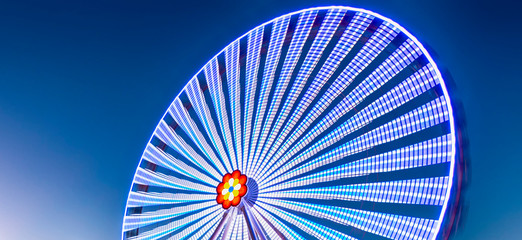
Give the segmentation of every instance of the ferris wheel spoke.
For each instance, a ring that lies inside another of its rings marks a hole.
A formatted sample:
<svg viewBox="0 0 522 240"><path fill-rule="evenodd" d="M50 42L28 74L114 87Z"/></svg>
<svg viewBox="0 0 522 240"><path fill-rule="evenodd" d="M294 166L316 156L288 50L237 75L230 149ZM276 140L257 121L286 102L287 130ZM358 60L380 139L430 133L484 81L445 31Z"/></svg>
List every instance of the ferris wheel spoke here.
<svg viewBox="0 0 522 240"><path fill-rule="evenodd" d="M192 232L187 234L183 236L183 235L177 238L172 237L168 239L209 239L210 237L211 230L215 227L216 227L220 220L219 215L208 215L208 216L200 220L200 222L196 228Z"/></svg>
<svg viewBox="0 0 522 240"><path fill-rule="evenodd" d="M401 148L412 144L416 142L415 140L420 140L422 141L427 140L448 134L447 129L447 123L441 123L403 137L362 151L351 152L342 159L331 159L327 156L324 160L329 162L321 165L314 169L303 170L303 174L291 174L295 176L288 177L285 181L291 181L295 180L300 176L306 176L333 169L344 164L350 163L367 157L371 157L388 152L395 147ZM413 168L408 168L401 170L395 170L404 172L407 171L415 172L419 168L424 168L433 170L437 169L441 169L441 172L447 172L447 168L448 164L442 163L437 163L424 166L420 166ZM390 173L393 174L390 170L383 172L378 172L372 174L377 176ZM371 174L367 174L364 176L368 176ZM300 169L295 171L301 171Z"/></svg>
<svg viewBox="0 0 522 240"><path fill-rule="evenodd" d="M352 15L351 13L346 13L346 11L333 11L329 12L325 19L325 25L321 26L327 29L328 33L323 34L328 38L323 38L319 35L321 40L325 41L325 45L318 47L328 52L329 49L333 48L337 43L340 38L339 35L341 35L345 28L346 28L347 22L351 19ZM311 78L315 75L317 75L317 71L321 65L322 67L328 55L324 54L325 55L321 54L314 65L319 67L312 67L313 71L312 70L308 75L303 78ZM254 162L258 160L258 154L253 155ZM262 146L258 145L256 149L256 153L258 153ZM337 51L330 54L333 55L337 55ZM314 88L313 83L309 88ZM330 21L332 24L327 25ZM333 59L327 58L331 61ZM321 35L321 29L319 33ZM306 81L302 82L306 84ZM301 88L305 86L303 84Z"/></svg>
<svg viewBox="0 0 522 240"><path fill-rule="evenodd" d="M274 111L269 112L269 120L265 127L263 131L265 136L271 128L273 119L276 111L279 106L280 98L283 97L283 90L279 90L279 86L281 85L286 88L288 81L290 71L284 71L284 68L282 73L288 73L286 74L282 74L279 80L280 84L279 83L276 93L280 93L274 95L276 106L275 104ZM356 31L355 37L358 34L362 35L361 32L366 31L367 33L368 29L364 30L373 19L373 17L365 14L357 13L353 20L350 24L348 29ZM268 147L272 146L273 142L272 137L264 137L269 140L263 147L261 159L269 159L265 166L269 165L271 158L265 158L268 151L264 150ZM354 52L358 52L357 50L362 46L361 42L365 42L360 39L354 39L358 42L355 45ZM348 55L347 59L353 59L352 53L351 51ZM353 27L354 23L361 24L360 26ZM359 18L361 15L366 17L361 17L363 20ZM290 54L290 56L294 56L297 54ZM364 23L359 23L360 20ZM300 39L298 36L296 39ZM294 60L295 58L289 58ZM350 49L349 47L345 49ZM303 24L299 24L302 26ZM343 62L347 60L345 59ZM360 29L361 30L355 30ZM336 75L336 73L333 74Z"/></svg>
<svg viewBox="0 0 522 240"><path fill-rule="evenodd" d="M325 207L336 207L381 213L386 214L406 216L422 219L426 219L437 220L442 209L441 205L422 204L421 202L415 203L403 203L380 201L382 202L360 200L345 198L344 199L338 198L333 198L323 199L314 197L304 198L301 194L301 197L296 197L297 193L290 197L272 197L262 196L261 198L299 203L305 203L313 205L321 205ZM428 201L424 202L428 204Z"/></svg>
<svg viewBox="0 0 522 240"><path fill-rule="evenodd" d="M188 144L176 133L170 131L168 125L163 121L161 121L156 132L155 136L167 146L174 151L184 158L195 164L204 172L208 172L212 176L218 176L223 175L217 171L225 171L222 166L218 164L214 161L210 161L204 158L200 155Z"/></svg>
<svg viewBox="0 0 522 240"><path fill-rule="evenodd" d="M285 181L270 188L264 189L264 191L271 191L275 189L284 189L291 187L307 186L310 184L349 178L365 176L372 174L391 172L402 170L413 169L421 167L449 162L451 157L448 153L450 146L450 136L447 134L442 136L424 141L411 145L406 146L402 148L398 148L391 151L354 161L350 161L334 167L330 166L324 170L318 169L309 172L309 174L300 175L299 178ZM394 158L394 162L389 160Z"/></svg>
<svg viewBox="0 0 522 240"><path fill-rule="evenodd" d="M180 99L175 99L171 105L168 110L168 116L166 113L164 120L167 125L175 132L178 128L179 125L183 131L195 145L194 149L198 149L205 155L207 159L219 159L215 152L207 141L205 136L199 129L196 123L192 118L187 108L183 106L183 104ZM217 163L220 164L220 168L223 168L224 164L220 161ZM207 136L208 139L212 139L211 138Z"/></svg>
<svg viewBox="0 0 522 240"><path fill-rule="evenodd" d="M140 234L134 237L130 237L127 239L134 239L138 240L145 239L159 239L166 236L175 234L181 231L195 222L208 216L213 216L210 218L214 218L223 212L216 206L214 206L198 212L194 214L186 215L179 217L160 222L156 224L152 224L145 228L141 228ZM132 231L127 232L133 232Z"/></svg>
<svg viewBox="0 0 522 240"><path fill-rule="evenodd" d="M203 237L192 237L189 239L211 239L214 234L216 233L216 229L217 229L224 218L223 217L227 211L225 211L218 216L213 219L215 220L211 223L206 224L211 226L206 226L205 231L200 230L199 236L200 235ZM227 239L245 239L249 237L237 237L242 235L241 234L245 232L245 229L243 229L243 222L239 219L237 219L242 217L236 215L234 220L232 220L231 235L232 236ZM222 231L218 231L217 239L223 239L223 237L224 231L220 230Z"/></svg>
<svg viewBox="0 0 522 240"><path fill-rule="evenodd" d="M244 220L241 214L240 215L241 211L236 208L226 209L219 218L217 223L215 223L213 227L206 233L206 239L240 239L243 233L244 236L242 238L244 239L248 238L248 235L245 235L247 229L244 229Z"/></svg>
<svg viewBox="0 0 522 240"><path fill-rule="evenodd" d="M150 225L154 223L162 222L166 220L175 219L179 219L185 216L195 214L199 211L201 211L215 206L212 201L193 201L195 202L183 203L171 204L163 206L151 206L143 207L136 213L131 214L126 217L125 222L125 229L127 230L139 227Z"/></svg>
<svg viewBox="0 0 522 240"><path fill-rule="evenodd" d="M269 200L271 204L282 208L304 213L310 216L321 219L325 218L332 222L327 225L332 226L337 225L340 231L346 231L355 236L360 238L365 237L375 239L380 237L381 239L388 238L410 238L411 232L416 232L417 234L427 236L431 234L430 232L425 230L436 221L432 219L422 219L413 217L382 213L371 211L366 211L341 207L327 206L319 204L312 204L300 202L277 200ZM387 226L379 226L376 231L375 222L384 222L385 218L388 221ZM409 228L408 232L399 230ZM352 225L352 229L347 227ZM353 228L359 229L354 230Z"/></svg>
<svg viewBox="0 0 522 240"><path fill-rule="evenodd" d="M135 183L150 186L164 187L167 188L199 192L214 193L216 189L206 185L200 184L171 176L166 175L159 172L155 172L148 169L138 168L135 177Z"/></svg>
<svg viewBox="0 0 522 240"><path fill-rule="evenodd" d="M250 236L248 232L249 231L244 216L243 216L240 214L238 214L234 223L234 226L232 234L230 238L228 239L249 239Z"/></svg>
<svg viewBox="0 0 522 240"><path fill-rule="evenodd" d="M243 216L245 220L248 230L249 235L249 239L258 240L266 240L268 236L268 235L265 230L262 226L259 221L253 214L248 205L249 204L243 204L243 205L240 210L243 212Z"/></svg>
<svg viewBox="0 0 522 240"><path fill-rule="evenodd" d="M327 14L331 18L336 15L324 10L320 11L310 11L309 14L304 14L299 18L299 22L302 27L297 29L296 35L292 40L292 44L290 48L291 57L288 59L290 64L285 64L280 82L276 87L275 93L279 98L274 99L275 105L269 110L270 114L269 120L270 124L265 124L265 133L270 135L266 138L271 139L275 138L280 129L283 120L281 117L284 111L288 111L288 98L297 94L296 89L303 84L303 77L313 69L307 68L302 68L308 64L313 64L320 55L317 48L324 47L328 41L329 34L331 29L327 27L335 25L331 21L323 25L324 20ZM266 147L270 148L272 139L269 146L263 145L261 152L266 152ZM280 104L284 101L284 104Z"/></svg>
<svg viewBox="0 0 522 240"><path fill-rule="evenodd" d="M226 239L227 234L229 233L229 229L233 224L235 222L236 212L236 208L225 211L224 213L209 239L214 240L218 239L221 235L221 239Z"/></svg>
<svg viewBox="0 0 522 240"><path fill-rule="evenodd" d="M158 207L164 205L182 204L186 204L197 203L203 201L213 201L216 199L214 194L180 193L151 192L146 192L140 191L134 192L134 191L129 194L128 204L128 208L141 208L150 206L153 207Z"/></svg>
<svg viewBox="0 0 522 240"><path fill-rule="evenodd" d="M311 27L312 21L307 24L302 22L305 17L306 16L296 15L284 17L285 22L284 31L284 35L282 31L277 42L280 47L277 64L273 64L273 68L270 68L270 74L264 74L264 82L267 82L269 94L264 104L266 109L263 113L263 121L257 121L256 124L260 131L259 135L260 135L256 142L256 148L254 154L253 162L258 161L257 155L264 153L261 149L264 149L268 131L268 126L271 126L274 116L275 111L279 108L283 93L288 85L290 75L289 74L295 65L291 65L296 63L299 52L304 43L305 37L304 32L302 27L298 28L299 23ZM258 164L264 164L261 160ZM269 82L266 81L268 78ZM277 35L272 35L273 37Z"/></svg>
<svg viewBox="0 0 522 240"><path fill-rule="evenodd" d="M196 114L215 148L218 152L220 157L218 162L221 162L227 170L220 168L222 174L230 170L231 168L229 159L223 144L222 136L219 133L217 129L209 107L207 100L205 98L209 95L208 91L208 86L200 84L200 78L194 77L190 84L186 86L184 91L187 98L190 104L190 110L193 110Z"/></svg>
<svg viewBox="0 0 522 240"><path fill-rule="evenodd" d="M267 136L271 129L276 114L279 110L284 95L290 82L290 79L296 68L298 68L298 63L303 61L307 51L307 48L303 49L306 43L311 41L308 36L317 13L317 11L310 11L302 14L293 15L289 27L290 29L287 31L285 39L290 39L289 47L285 45L289 44L285 41L283 48L287 49L283 59L282 68L278 76L273 79L277 81L274 92L272 96L266 118L266 120L263 125L259 146L262 147L261 152L263 155L267 146L266 141L271 141Z"/></svg>
<svg viewBox="0 0 522 240"><path fill-rule="evenodd" d="M362 45L366 46L367 41L363 38L359 38L356 43L355 46L354 53L357 53L357 55L353 56L354 54L349 53L345 60L343 60L344 65L345 64L347 60L353 60L349 62L351 63L356 62L358 65L361 60L358 60L357 57L358 56L362 54L361 51L356 51L360 49ZM382 21L380 20L374 19L369 25L365 25L366 29L362 34L363 35L371 35L372 37L376 36L378 32L374 34L376 28L378 28ZM280 142L275 144L271 143L272 148L270 150L266 158L271 159L277 159L277 157L273 158L273 154L275 154L274 150L279 150ZM343 80L341 81L349 85L349 81ZM375 49L368 49L371 51L365 51L371 53ZM352 66L356 69L361 67L360 66L356 65L358 66ZM345 68L348 69L352 69L349 67ZM336 75L340 73L334 73ZM336 76L332 76L333 79ZM372 56L371 54L368 55ZM369 62L368 59L367 62ZM265 156L262 157L265 158Z"/></svg>
<svg viewBox="0 0 522 240"><path fill-rule="evenodd" d="M246 60L245 83L245 108L243 120L244 137L243 140L243 161L246 162L249 158L251 149L250 142L252 132L251 125L254 111L256 91L257 87L257 77L259 69L261 54L260 52L263 39L263 34L265 27L263 26L248 33L247 42ZM245 166L245 171L248 175L250 166Z"/></svg>
<svg viewBox="0 0 522 240"><path fill-rule="evenodd" d="M346 185L347 183L340 180L315 184L310 184L307 188L306 186L271 192L261 193L258 198L309 198L311 197L319 199L341 199L351 201L364 201L411 204L438 205L442 205L446 199L440 197L440 193L447 191L449 179L445 176L437 177L421 178L405 180L387 181L376 182L353 184ZM364 178L355 179L363 182Z"/></svg>
<svg viewBox="0 0 522 240"><path fill-rule="evenodd" d="M167 221L180 219L189 215L197 214L197 213L206 209L214 207L216 205L211 201L206 201L204 202L194 202L180 206L176 206L179 204L173 204L167 207L169 208L162 208L158 210L144 211L126 216L124 223L124 230L127 231L131 229L139 228L153 224ZM151 208L143 208L146 210Z"/></svg>
<svg viewBox="0 0 522 240"><path fill-rule="evenodd" d="M407 136L430 128L435 126L436 137L447 133L445 132L439 132L437 126L447 120L448 112L444 109L440 109L444 103L444 99L442 97L431 101L424 105L395 119L348 142L321 156L309 161L291 170L289 169L293 166L286 165L279 169L276 173L271 175L265 182L279 176L271 185L294 177L305 173L317 168L337 161L354 154L364 152L370 149L383 144L398 140ZM318 148L310 148L301 155L301 159L294 159L293 167L298 163L303 162L305 156L319 152ZM340 138L339 134L333 133L329 136ZM425 117L428 114L433 117Z"/></svg>
<svg viewBox="0 0 522 240"><path fill-rule="evenodd" d="M229 232L226 233L226 235L224 231L223 234L224 237L220 239L240 239L242 238L237 235L240 234L243 229L242 228L242 224L243 220L239 213L234 216L234 218L229 227Z"/></svg>
<svg viewBox="0 0 522 240"><path fill-rule="evenodd" d="M345 11L343 10L337 11L319 12L318 17L315 18L314 26L320 26L315 32L313 28L308 38L313 37L313 41L310 45L303 62L302 61L302 66L293 80L293 84L289 91L285 102L282 107L269 137L275 137L279 135L281 128L285 123L290 112L294 107L296 99L300 96L303 89L307 83L308 79L316 67L321 57L323 52L332 38L343 16Z"/></svg>
<svg viewBox="0 0 522 240"><path fill-rule="evenodd" d="M301 212L298 212L288 208L284 208L279 206L262 201L258 201L259 206L265 209L272 209L272 211L279 219L287 222L289 226L292 226L294 230L307 239L314 239L321 238L321 236L328 236L329 239L357 239L340 231L339 231L318 223L322 220L309 215L304 216Z"/></svg>
<svg viewBox="0 0 522 240"><path fill-rule="evenodd" d="M337 133L350 134L354 131L359 130L364 126L368 130L368 124L376 125L377 122L383 122L388 121L387 116L392 116L400 112L408 111L408 109L414 108L420 104L428 102L434 99L434 97L439 95L440 89L435 78L429 75L429 67L425 66L410 77L396 85L389 91L371 103L358 103L360 108L365 107L361 110L353 113L344 113L346 116L339 118L331 114L338 111L333 111L323 119L329 119L319 123L291 149L282 159L286 159L290 156L292 156L301 151L316 137L326 129L335 126L335 122L344 122L340 119L347 119L349 120L339 125L330 135ZM337 109L350 109L354 106L347 106L341 105ZM391 106L391 107L384 108L379 106ZM400 73L393 78L396 78L402 73ZM403 91L406 89L410 89L410 91ZM326 142L334 143L331 140Z"/></svg>
<svg viewBox="0 0 522 240"><path fill-rule="evenodd" d="M262 122L266 120L265 118L269 97L272 93L275 72L279 62L283 45L284 38L281 36L285 36L290 21L290 17L285 17L278 20L276 20L272 26L269 43L267 51L266 61L264 65L264 70L262 74L260 89L259 96L257 101L256 114L257 117L254 119L253 130L253 136L251 139L251 145L254 150L252 157L253 161L254 169L256 168L257 164L255 157L259 149L259 145L258 144L261 127Z"/></svg>
<svg viewBox="0 0 522 240"><path fill-rule="evenodd" d="M282 234L285 236L279 238L283 239L306 239L298 233L292 229L291 225L287 225L286 221L282 219L278 219L276 215L264 210L262 207L257 206L253 208L252 208L255 215L263 216L266 222L270 222L273 223L274 228ZM304 234L302 235L306 235L308 234Z"/></svg>
<svg viewBox="0 0 522 240"><path fill-rule="evenodd" d="M337 74L347 59L352 49L359 39L363 32L362 29L366 28L371 20L358 13L354 15L352 12L346 12L336 31L333 38L330 42L329 48L333 48L332 52L328 55L323 55L318 66L322 66L319 71L309 77L311 78L315 78L306 92L301 98L302 100L289 121L291 128L295 125L297 113L299 113L299 117L304 116L302 113L309 105L311 101L315 98L323 86L336 79ZM283 130L283 133L289 126L288 124ZM295 129L303 129L299 127ZM285 136L282 137L284 140Z"/></svg>
<svg viewBox="0 0 522 240"><path fill-rule="evenodd" d="M293 109L291 116L285 124L272 147L269 157L273 154L275 154L279 151L283 152L287 149L281 149L281 147L289 146L283 143L287 138L290 133L296 133L300 134L304 132L304 128L295 128L296 124L303 120L307 109L314 102L316 102L316 96L321 91L326 91L321 89L327 84L332 84L327 81L334 81L337 79L332 74L340 64L344 57L346 57L349 52L341 48L347 48L347 46L335 47L333 45L329 47L334 49L330 55L325 55L321 58L319 66L321 67L316 68L309 78L313 79L307 89L309 90L299 95L296 100L297 105ZM393 35L389 41L384 43L380 49L375 48L376 54L383 50L386 45L393 37ZM342 57L337 54L336 50L340 52L345 52ZM379 36L380 30L379 28L376 34L371 37ZM332 44L338 44L335 40ZM389 32L396 34L393 30ZM371 44L372 39L368 40ZM371 63L371 59L367 61ZM296 129L296 132L291 130ZM339 41L339 38L335 39Z"/></svg>
<svg viewBox="0 0 522 240"><path fill-rule="evenodd" d="M448 133L444 127L448 120L448 114L447 110L442 108L445 103L444 97L439 97L385 124L366 133L331 151L288 172L289 175L294 175L295 172L301 172L309 166L323 166L339 160L341 156L344 157L388 143L389 145L393 140L395 144L402 139L408 139L409 136L415 136L422 140L440 136ZM340 153L337 157L331 158L333 153ZM319 150L311 148L310 152L316 152ZM326 160L318 164L318 159ZM409 141L415 141L413 138ZM311 169L303 171L308 172ZM408 141L403 142L408 143Z"/></svg>
<svg viewBox="0 0 522 240"><path fill-rule="evenodd" d="M278 137L278 139L284 139L287 134L287 129L289 125L293 127L297 120L295 112L300 112L303 108L302 102L307 102L316 97L316 95L322 87L328 80L331 74L326 71L334 71L338 66L343 57L347 55L346 48L350 49L355 42L353 40L351 46L346 45L345 42L350 42L347 38L353 38L353 36L346 36L347 34L340 35L344 32L352 32L350 31L345 31L349 21L353 15L346 13L343 18L328 48L332 48L333 45L336 45L333 51L329 56L323 55L318 65L322 66L318 74L315 70L309 78L316 78L310 86L309 91L297 101L300 101L289 122L282 130L283 136ZM253 158L261 161L265 158L268 151L264 151L256 156ZM263 164L262 168L259 168L256 174L270 164L270 160L267 163ZM262 141L258 147L265 149L266 145L264 145L265 141ZM310 89L314 89L312 94L310 93ZM267 136L263 134L263 138L267 139ZM297 128L300 132L302 128ZM273 145L271 140L270 145ZM353 27L352 25L347 27Z"/></svg>
<svg viewBox="0 0 522 240"><path fill-rule="evenodd" d="M204 184L202 185L212 186L218 183L215 178L211 178L207 175L202 173L198 170L197 170L186 164L182 161L173 157L169 154L162 151L156 147L149 143L144 153L142 158L141 167L149 169L182 179L189 180L195 183Z"/></svg>
<svg viewBox="0 0 522 240"><path fill-rule="evenodd" d="M375 77L376 73L381 73L376 70L370 74L366 74L362 73L357 75L356 78L363 76L369 75L367 79L360 84L352 91L335 107L323 107L329 105L336 106L333 102L337 96L331 92L336 92L341 93L340 89L347 88L347 83L343 86L339 86L338 82L347 82L341 79L332 85L318 102L314 106L311 110L308 111L306 117L301 118L299 126L292 133L287 139L279 150L275 153L274 158L276 159L288 157L289 154L294 154L302 149L318 135L333 125L346 115L351 109L358 108L365 108L361 101L352 101L355 98L365 99L389 89L379 89L384 83L388 86L393 86L410 75L409 71L403 71L405 66L411 62L403 62L394 60L403 49L399 48L395 52L392 51L393 47L405 39L397 37L390 43L384 43L388 45L384 51L383 49L377 58L383 58L383 54L386 56L389 52L393 52L382 64L380 64L378 69L390 62L395 62L393 66L398 70L391 75L382 75ZM324 115L323 112L329 112L326 110L331 110L312 130L306 133L308 128L320 116ZM389 91L387 95L381 96L379 100L390 98ZM369 64L379 63L382 61L373 61ZM355 66L349 66L345 69L350 69L355 68ZM393 43L396 39L400 39L397 43ZM297 140L301 140L297 144L293 145ZM279 165L286 161L278 161ZM375 110L373 105L371 109ZM304 115L303 112L298 115ZM361 93L366 95L360 96ZM371 81L372 85L368 85ZM371 67L366 69L373 69Z"/></svg>
<svg viewBox="0 0 522 240"><path fill-rule="evenodd" d="M204 76L208 85L215 112L215 115L219 124L218 130L221 130L221 135L223 138L226 145L226 149L228 154L228 158L231 166L231 170L237 169L236 162L236 155L232 139L232 135L230 131L231 127L229 121L229 114L227 108L228 105L226 99L223 89L223 84L224 82L220 73L219 67L220 68L217 57L215 57L205 66L204 71Z"/></svg>
<svg viewBox="0 0 522 240"><path fill-rule="evenodd" d="M297 202L269 199L263 199L263 202L271 206L282 210L288 213L296 215L313 223L321 223L323 229L328 225L328 229L331 233L328 235L321 234L330 238L349 239L360 239L364 238L373 239L388 239L382 236L363 229L359 228L349 221L347 219L351 220L352 215L338 211L331 211L331 207L322 209L319 205L308 206L308 205ZM344 218L342 221L341 218L341 213ZM358 220L361 221L360 217Z"/></svg>
<svg viewBox="0 0 522 240"><path fill-rule="evenodd" d="M242 137L242 128L241 124L242 118L242 112L241 108L242 98L241 93L240 70L240 64L239 60L240 50L240 41L236 40L226 49L224 54L226 69L226 75L229 97L231 119L232 125L232 129L234 144L236 148L236 163L237 169L243 170L243 166L241 166L242 159L243 155L243 150L241 141Z"/></svg>
<svg viewBox="0 0 522 240"><path fill-rule="evenodd" d="M216 190L210 192L210 189L205 189L206 186L202 185L193 184L187 183L188 186L183 186L181 182L181 184L174 184L170 182L176 179L172 178L166 180L161 177L155 177L155 174L140 175L139 169L134 180L134 187L140 191L151 192L163 192L167 193L170 192L176 192L190 194L207 194L214 195ZM197 188L197 186L201 186L201 188Z"/></svg>
<svg viewBox="0 0 522 240"><path fill-rule="evenodd" d="M443 204L445 199L440 199L435 203L431 202L429 203L425 202L443 191L447 190L448 178L444 173L450 166L450 164L444 163L434 165L378 174L372 174L364 176L339 179L332 179L317 183L300 184L301 186L286 185L271 191L264 191L259 194L260 197L269 196L277 196L292 197L292 194L297 194L296 197L301 196L305 198L306 194L319 194L322 200L332 198L388 202L386 201L416 204L420 202L423 204ZM419 195L411 198L409 195L399 198L399 194L406 194L406 192L411 192ZM335 188L346 192L336 193ZM326 191L323 196L322 190ZM380 193L381 190L387 193Z"/></svg>
<svg viewBox="0 0 522 240"><path fill-rule="evenodd" d="M270 239L277 239L275 238L283 239L287 239L283 233L266 217L258 212L256 209L252 208L252 214L257 218L260 223L268 233L269 240Z"/></svg>
<svg viewBox="0 0 522 240"><path fill-rule="evenodd" d="M274 117L278 116L278 112L282 111L284 104L280 105L283 99L293 91L288 87L296 82L296 76L299 70L303 65L304 60L310 57L307 54L313 51L311 47L315 41L324 19L328 11L323 10L321 11L311 11L300 16L298 20L301 26L297 31L293 37L289 52L290 50L290 57L285 62L283 66L283 80L276 87L274 95L278 95L279 98L274 99L276 104L274 107L270 107L269 111L271 114L269 121L273 123ZM272 123L267 128L271 128L270 132L274 131Z"/></svg>
<svg viewBox="0 0 522 240"><path fill-rule="evenodd" d="M142 160L142 164L146 165L143 167L152 168L155 170L159 169L164 172L168 172L168 174L176 177L188 179L202 183L211 184L211 186L218 183L216 178L203 173L191 166L168 153L164 151L169 149L163 142L159 141L154 141L154 138L147 146L143 155ZM152 143L157 142L156 146ZM144 159L147 162L143 162ZM165 150L161 150L161 148Z"/></svg>
<svg viewBox="0 0 522 240"><path fill-rule="evenodd" d="M319 134L336 123L345 114L356 107L362 108L365 106L358 106L362 101L354 101L354 99L365 99L367 97L386 90L377 91L382 85L395 86L394 83L399 84L406 78L410 79L411 72L407 68L420 53L406 60L397 60L404 52L413 51L411 44L402 37L396 37L393 41L385 42L381 48L373 54L383 61L374 61L366 59L368 65L374 64L378 66L376 70L372 72L368 71L358 74L352 75L357 78L365 79L346 96L335 108L330 107L330 112L312 130L305 134L306 130L326 109L321 108L330 104L323 101L333 101L338 95L325 94L324 96L332 96L328 99L322 99L310 111L307 117L303 118L302 122L284 144L282 148L274 155L277 160L298 140L310 142ZM298 148L292 149L294 153L308 144L306 142L294 145ZM395 70L388 74L383 74L382 68L387 68ZM333 86L327 90L341 92L338 86ZM397 34L393 31L389 30L388 35ZM346 69L356 68L358 66L348 66ZM391 96L385 95L379 99L385 99ZM286 161L278 161L279 165ZM347 88L346 84L340 88ZM353 62L359 63L355 58ZM369 67L365 69L373 69L373 67ZM344 82L345 80L339 80Z"/></svg>
<svg viewBox="0 0 522 240"><path fill-rule="evenodd" d="M277 226L273 224L263 215L259 213L259 209L254 208L248 204L244 204L240 209L247 225L248 230L250 239L257 239L261 240L272 239L288 239L285 235L281 230L282 225ZM280 225L280 222L275 223ZM290 232L286 232L287 234Z"/></svg>

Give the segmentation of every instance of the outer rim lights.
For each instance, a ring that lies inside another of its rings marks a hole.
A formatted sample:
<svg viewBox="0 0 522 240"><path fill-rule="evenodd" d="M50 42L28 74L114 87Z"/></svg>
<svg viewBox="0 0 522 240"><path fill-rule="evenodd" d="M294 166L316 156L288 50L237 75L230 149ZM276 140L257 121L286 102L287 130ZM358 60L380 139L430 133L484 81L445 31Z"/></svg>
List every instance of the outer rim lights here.
<svg viewBox="0 0 522 240"><path fill-rule="evenodd" d="M227 209L231 206L237 206L240 202L242 197L246 194L247 190L246 181L247 183L247 177L241 174L240 170L236 170L232 172L232 174L228 173L223 176L222 181L216 188L217 196L216 200L218 204L222 204L223 208Z"/></svg>

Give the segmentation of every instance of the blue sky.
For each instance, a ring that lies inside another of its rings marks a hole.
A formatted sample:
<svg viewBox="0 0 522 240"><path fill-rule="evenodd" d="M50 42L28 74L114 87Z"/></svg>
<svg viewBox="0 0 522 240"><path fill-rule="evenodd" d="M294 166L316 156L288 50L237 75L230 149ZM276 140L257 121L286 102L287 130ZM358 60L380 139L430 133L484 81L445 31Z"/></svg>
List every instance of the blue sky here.
<svg viewBox="0 0 522 240"><path fill-rule="evenodd" d="M233 40L259 24L286 13L312 6L341 5L365 8L392 18L437 52L437 61L451 72L456 85L454 91L463 103L470 145L471 183L466 195L468 207L465 221L454 239L513 239L522 235L522 184L521 124L522 120L520 67L522 63L520 6L505 0L493 1L279 1L209 1L205 2L139 1L0 1L0 181L3 190L0 199L4 211L0 215L0 239L74 240L79 239L119 239L127 194L139 158L155 126L172 100L192 75L215 54Z"/></svg>

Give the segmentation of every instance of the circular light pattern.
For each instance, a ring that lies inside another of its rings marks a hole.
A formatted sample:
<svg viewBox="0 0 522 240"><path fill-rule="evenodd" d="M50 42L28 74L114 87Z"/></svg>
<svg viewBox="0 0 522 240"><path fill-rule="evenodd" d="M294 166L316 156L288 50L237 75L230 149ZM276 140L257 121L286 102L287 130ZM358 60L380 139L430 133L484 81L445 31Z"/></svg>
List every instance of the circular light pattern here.
<svg viewBox="0 0 522 240"><path fill-rule="evenodd" d="M172 103L155 130L138 166L128 198L123 227L123 239L364 239L433 239L438 235L450 197L455 160L455 127L449 96L439 70L425 49L414 37L393 21L366 10L343 7L323 7L303 10L280 17L255 28L233 42L213 58L191 79ZM240 171L249 178L235 177Z"/></svg>
<svg viewBox="0 0 522 240"><path fill-rule="evenodd" d="M247 177L241 174L240 170L235 170L232 174L228 173L223 176L222 181L216 188L217 195L216 200L218 204L222 204L223 208L227 209L231 206L237 206L240 202L242 197L246 194L247 190L247 186L245 185L247 181Z"/></svg>

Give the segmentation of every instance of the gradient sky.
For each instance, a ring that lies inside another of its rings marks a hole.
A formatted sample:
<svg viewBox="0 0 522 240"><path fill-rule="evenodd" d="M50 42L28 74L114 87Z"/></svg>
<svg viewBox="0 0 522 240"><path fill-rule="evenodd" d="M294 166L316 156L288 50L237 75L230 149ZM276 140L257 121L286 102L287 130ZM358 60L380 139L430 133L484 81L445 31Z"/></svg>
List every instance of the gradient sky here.
<svg viewBox="0 0 522 240"><path fill-rule="evenodd" d="M521 6L505 0L489 1L302 1L209 1L205 2L68 0L64 1L4 1L0 2L0 181L2 190L0 194L0 239L31 240L119 239L126 198L134 172L146 143L167 107L183 86L208 60L229 43L257 25L286 13L314 6L342 5L365 8L392 19L400 24L437 53L437 62L449 70L455 81L454 95L460 98L464 107L470 144L471 184L466 194L468 207L465 220L454 239L514 239L522 237L522 108L521 104L522 32L520 13Z"/></svg>

